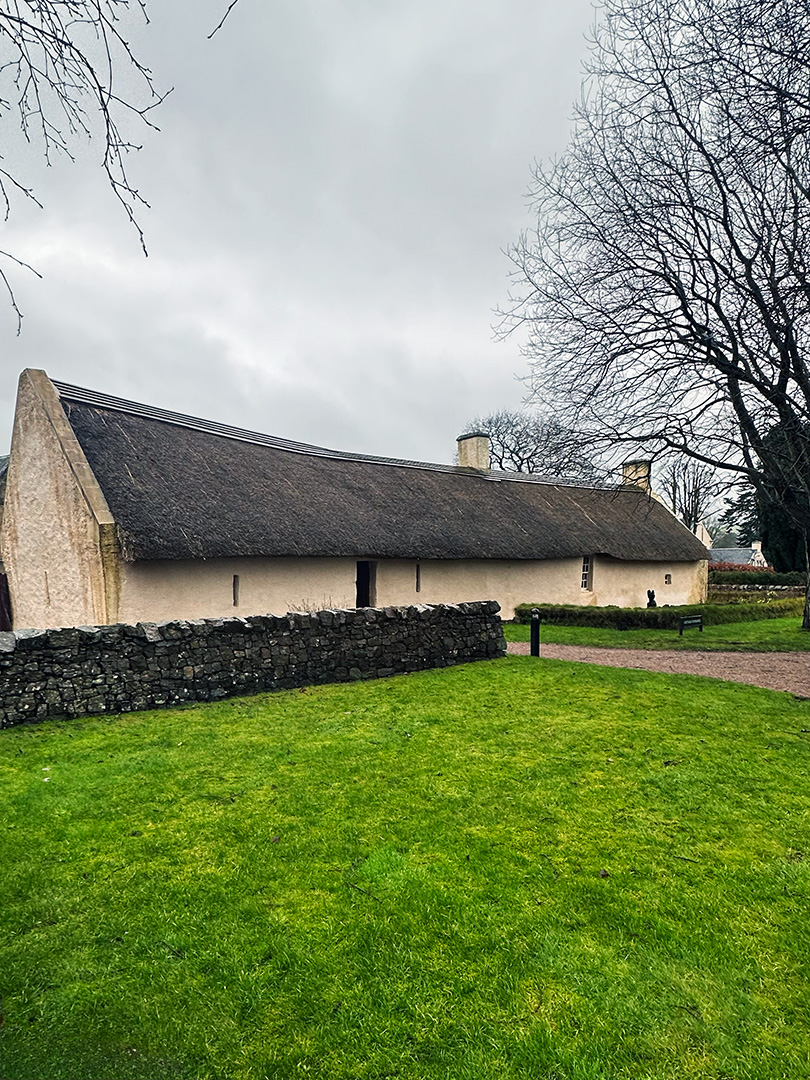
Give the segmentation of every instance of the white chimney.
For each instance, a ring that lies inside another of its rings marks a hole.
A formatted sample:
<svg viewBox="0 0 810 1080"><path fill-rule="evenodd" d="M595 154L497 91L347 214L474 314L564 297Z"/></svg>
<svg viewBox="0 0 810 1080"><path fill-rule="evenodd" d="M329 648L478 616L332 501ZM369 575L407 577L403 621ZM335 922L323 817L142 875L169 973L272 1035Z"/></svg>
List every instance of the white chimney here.
<svg viewBox="0 0 810 1080"><path fill-rule="evenodd" d="M651 494L651 461L643 459L624 461L621 467L622 486L636 486L642 488L647 494Z"/></svg>
<svg viewBox="0 0 810 1080"><path fill-rule="evenodd" d="M475 469L481 471L488 471L490 467L490 440L488 435L479 431L472 431L459 436L457 440L458 448L458 463L460 467Z"/></svg>

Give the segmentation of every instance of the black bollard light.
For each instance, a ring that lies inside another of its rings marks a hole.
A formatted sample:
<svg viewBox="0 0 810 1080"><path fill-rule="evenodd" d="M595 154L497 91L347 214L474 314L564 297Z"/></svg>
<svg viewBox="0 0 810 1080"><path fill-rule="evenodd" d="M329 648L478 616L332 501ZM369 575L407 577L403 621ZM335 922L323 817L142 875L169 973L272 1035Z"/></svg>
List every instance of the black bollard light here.
<svg viewBox="0 0 810 1080"><path fill-rule="evenodd" d="M531 656L536 657L540 657L540 613L537 608L533 608L531 612L530 649Z"/></svg>

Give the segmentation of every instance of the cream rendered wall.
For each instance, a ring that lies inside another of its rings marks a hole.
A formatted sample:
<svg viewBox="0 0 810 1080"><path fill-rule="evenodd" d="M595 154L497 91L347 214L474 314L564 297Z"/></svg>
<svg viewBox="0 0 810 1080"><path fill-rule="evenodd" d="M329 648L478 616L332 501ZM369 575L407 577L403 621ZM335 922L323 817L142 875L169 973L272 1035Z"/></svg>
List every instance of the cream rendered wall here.
<svg viewBox="0 0 810 1080"><path fill-rule="evenodd" d="M381 560L377 562L375 604L380 606L496 599L501 605L503 617L512 618L516 604L531 602L647 606L646 590L654 587L659 605L698 602L706 573L706 563L627 563L599 556L594 562L592 591L580 589L582 559L535 561L475 560L436 560L420 562L420 592L416 591L416 562L411 560ZM122 567L119 617L122 622L161 621L178 618L216 617L355 606L356 559L252 558L140 562ZM239 576L239 604L233 604L233 575ZM664 586L666 573L672 575L672 585Z"/></svg>
<svg viewBox="0 0 810 1080"><path fill-rule="evenodd" d="M603 606L611 604L624 607L647 607L647 589L654 589L657 606L700 603L706 600L708 561L688 562L627 562L599 555L594 560L593 579L593 603ZM671 584L666 584L666 575L671 575Z"/></svg>
<svg viewBox="0 0 810 1080"><path fill-rule="evenodd" d="M417 593L415 587L416 563L408 560L382 561L377 564L377 601L379 605L414 603L455 603L463 601L494 599L501 605L503 618L512 618L516 604L534 601L557 603L577 603L581 601L574 588L579 589L581 559L535 561L487 560L433 560L421 562L421 591Z"/></svg>
<svg viewBox="0 0 810 1080"><path fill-rule="evenodd" d="M356 566L355 559L258 558L148 561L126 564L122 566L119 619L127 623L180 619L224 617L271 613L282 614L292 610L313 610L354 606ZM238 605L233 604L233 575L239 578Z"/></svg>
<svg viewBox="0 0 810 1080"><path fill-rule="evenodd" d="M108 622L108 595L110 582L105 578L102 531L113 526L97 487L88 494L86 480L92 488L94 479L83 474L88 468L65 417L54 388L43 372L26 371L21 376L15 415L0 547L9 582L14 628L44 628Z"/></svg>
<svg viewBox="0 0 810 1080"><path fill-rule="evenodd" d="M254 558L136 562L121 567L119 617L122 622L157 621L347 607L355 606L356 559ZM537 562L448 560L421 562L421 592L416 592L416 562L409 560L381 560L376 562L376 606L441 603L497 599L506 617L512 617L515 604L537 599L569 603L581 601L571 584L579 587L580 559ZM233 575L239 576L239 604L233 604Z"/></svg>
<svg viewBox="0 0 810 1080"><path fill-rule="evenodd" d="M464 600L495 599L501 604L503 618L512 618L516 604L531 602L646 607L648 589L655 589L658 605L696 603L706 599L707 562L631 562L597 556L592 561L592 590L581 589L582 558L538 561L478 560L438 560L421 562L421 591L415 592L416 562L404 561L379 561L377 569L377 601L380 605L414 603L452 603ZM671 575L671 585L665 585L665 574Z"/></svg>

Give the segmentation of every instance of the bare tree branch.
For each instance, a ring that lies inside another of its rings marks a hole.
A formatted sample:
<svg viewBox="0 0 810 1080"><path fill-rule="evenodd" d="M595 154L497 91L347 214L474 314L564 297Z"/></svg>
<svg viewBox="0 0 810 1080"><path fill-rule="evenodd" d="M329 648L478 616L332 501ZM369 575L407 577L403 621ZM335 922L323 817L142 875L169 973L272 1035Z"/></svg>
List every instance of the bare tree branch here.
<svg viewBox="0 0 810 1080"><path fill-rule="evenodd" d="M137 209L148 205L127 174L126 155L139 148L126 131L130 117L154 129L150 114L167 96L156 89L151 71L137 59L123 32L123 21L131 15L130 0L8 0L0 5L0 119L8 121L15 117L26 142L39 145L46 163L51 164L56 154L73 160L73 147L77 140L100 136L102 148L101 163L111 188L137 232L140 243L146 253L143 232L137 220ZM35 199L32 188L5 169L0 173L0 196L8 219L13 192ZM134 76L136 84L130 93L119 93L118 86ZM144 19L148 18L143 0L134 4Z"/></svg>
<svg viewBox="0 0 810 1080"><path fill-rule="evenodd" d="M212 32L208 36L209 40L213 38L217 32L221 29L231 12L238 2L238 0L231 0L224 14Z"/></svg>
<svg viewBox="0 0 810 1080"><path fill-rule="evenodd" d="M655 487L672 511L691 531L695 531L713 509L720 494L728 489L728 484L721 480L716 469L699 461L679 456L668 460L659 469Z"/></svg>
<svg viewBox="0 0 810 1080"><path fill-rule="evenodd" d="M146 0L0 0L0 121L17 127L24 141L39 149L47 166L60 155L72 160L79 144L90 139L100 141L100 162L112 191L135 230L144 254L148 254L138 213L149 206L127 171L128 154L142 147L134 138L134 128L157 130L151 115L171 91L158 91L151 70L136 56L125 33L136 15L148 23ZM8 221L15 196L41 205L32 187L7 161L11 139L7 135L0 158L0 213ZM8 294L20 328L22 318L6 274L0 271L0 281ZM3 251L1 257L29 270L33 267ZM238 1L232 0L211 37L223 24Z"/></svg>
<svg viewBox="0 0 810 1080"><path fill-rule="evenodd" d="M467 429L481 431L490 437L490 466L499 470L539 475L549 479L588 484L603 478L598 468L579 441L554 418L527 411L500 410L485 417L472 420Z"/></svg>

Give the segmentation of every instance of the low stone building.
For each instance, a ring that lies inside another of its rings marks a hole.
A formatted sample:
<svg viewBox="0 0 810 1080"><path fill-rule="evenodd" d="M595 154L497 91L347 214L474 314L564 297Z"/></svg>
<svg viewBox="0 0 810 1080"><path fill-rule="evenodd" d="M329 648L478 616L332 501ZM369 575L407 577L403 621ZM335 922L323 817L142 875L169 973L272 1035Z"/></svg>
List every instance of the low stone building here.
<svg viewBox="0 0 810 1080"><path fill-rule="evenodd" d="M488 471L484 438L475 434L459 441L459 466L393 460L326 450L148 407L50 380L43 371L26 370L20 380L10 458L0 549L8 576L15 628L127 623L330 608L447 603L495 598L508 618L518 602L644 606L652 588L660 605L704 600L708 552L693 534L638 483L609 489L540 482L534 477Z"/></svg>

